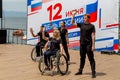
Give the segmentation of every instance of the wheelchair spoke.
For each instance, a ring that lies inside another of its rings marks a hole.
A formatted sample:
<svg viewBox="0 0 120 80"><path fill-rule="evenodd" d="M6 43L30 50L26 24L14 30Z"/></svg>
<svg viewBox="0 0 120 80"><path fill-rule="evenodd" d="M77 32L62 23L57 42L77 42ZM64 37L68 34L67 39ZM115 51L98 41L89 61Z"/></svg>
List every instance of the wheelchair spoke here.
<svg viewBox="0 0 120 80"><path fill-rule="evenodd" d="M59 57L58 65L58 69L61 74L63 75L67 73L68 69L68 63L66 57L63 55Z"/></svg>
<svg viewBox="0 0 120 80"><path fill-rule="evenodd" d="M44 59L42 55L39 61L39 66L38 66L41 73L44 73L45 68Z"/></svg>
<svg viewBox="0 0 120 80"><path fill-rule="evenodd" d="M37 55L35 46L32 50L31 55L31 59L34 61L36 61L36 57Z"/></svg>

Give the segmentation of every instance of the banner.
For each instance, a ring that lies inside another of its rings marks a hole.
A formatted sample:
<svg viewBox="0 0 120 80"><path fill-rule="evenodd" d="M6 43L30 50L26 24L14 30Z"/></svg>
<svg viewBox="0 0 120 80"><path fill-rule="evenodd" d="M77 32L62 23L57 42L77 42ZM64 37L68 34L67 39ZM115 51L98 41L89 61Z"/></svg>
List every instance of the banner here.
<svg viewBox="0 0 120 80"><path fill-rule="evenodd" d="M76 16L75 17L75 22L80 23L84 22L83 21L83 15L86 14L90 14L91 18L91 23L95 25L96 31L96 39L95 46L96 50L113 50L118 51L118 21L119 0L98 0L60 0L28 0L28 23L27 40L27 44L36 44L37 42L37 38L33 38L31 34L29 29L32 27L35 32L33 33L37 34L37 32L39 32L41 24L42 25L44 25L51 36L52 36L52 31L53 31L50 25L50 22L52 22L52 25L58 28L60 27L60 21L64 20L66 23L66 27L68 30L69 42L70 40L69 48L75 49L79 49L80 45L79 38L80 40L80 29L75 26L72 26L70 22L71 21L72 11L76 9L77 9L78 12Z"/></svg>

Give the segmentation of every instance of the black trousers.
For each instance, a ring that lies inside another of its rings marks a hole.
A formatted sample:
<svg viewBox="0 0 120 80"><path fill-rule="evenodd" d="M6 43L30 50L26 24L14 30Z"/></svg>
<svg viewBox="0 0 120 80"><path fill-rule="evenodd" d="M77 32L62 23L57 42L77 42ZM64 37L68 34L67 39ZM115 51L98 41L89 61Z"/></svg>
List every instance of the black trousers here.
<svg viewBox="0 0 120 80"><path fill-rule="evenodd" d="M67 57L68 61L70 61L70 55L69 55L67 43L62 43L65 53Z"/></svg>
<svg viewBox="0 0 120 80"><path fill-rule="evenodd" d="M36 49L37 57L40 57L38 56L43 55L42 49L44 45L44 44L39 42L38 44L37 42ZM41 52L41 53L40 54L40 52Z"/></svg>
<svg viewBox="0 0 120 80"><path fill-rule="evenodd" d="M92 72L94 73L95 71L95 64L94 55L92 49L92 45L81 45L80 48L80 58L81 56L80 61L80 66L79 71L82 71L84 67L85 63L86 55L86 53L90 62Z"/></svg>
<svg viewBox="0 0 120 80"><path fill-rule="evenodd" d="M47 50L44 54L44 61L46 66L49 66L50 62L50 58L51 56L56 54L58 50Z"/></svg>

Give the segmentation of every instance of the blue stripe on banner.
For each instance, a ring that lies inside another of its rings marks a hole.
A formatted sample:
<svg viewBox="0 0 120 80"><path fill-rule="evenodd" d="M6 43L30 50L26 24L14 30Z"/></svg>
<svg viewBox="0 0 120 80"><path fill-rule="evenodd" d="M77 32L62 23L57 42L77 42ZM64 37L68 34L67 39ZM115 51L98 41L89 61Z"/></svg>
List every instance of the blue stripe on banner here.
<svg viewBox="0 0 120 80"><path fill-rule="evenodd" d="M97 11L98 1L98 0L95 2L95 3L87 5L86 8L86 13L89 14L90 14Z"/></svg>
<svg viewBox="0 0 120 80"><path fill-rule="evenodd" d="M34 8L40 6L42 6L42 2L37 2L39 3L32 4L31 7Z"/></svg>
<svg viewBox="0 0 120 80"><path fill-rule="evenodd" d="M115 27L110 28L100 29L103 30L109 30L114 29L119 27L117 26Z"/></svg>
<svg viewBox="0 0 120 80"><path fill-rule="evenodd" d="M71 18L65 18L67 19L57 20L59 21L54 21L52 22L52 26L56 27L57 28L61 27L60 26L60 22L62 21L65 21L66 23L66 27L72 26L71 22ZM75 22L80 23L84 22L83 21L83 15L79 15L81 16L76 16L75 18ZM52 30L52 27L50 26L50 22L47 23L41 24L45 26L47 31Z"/></svg>
<svg viewBox="0 0 120 80"><path fill-rule="evenodd" d="M113 46L111 47L99 48L95 49L96 51L107 50L113 50Z"/></svg>
<svg viewBox="0 0 120 80"><path fill-rule="evenodd" d="M111 37L107 38L97 39L95 40L96 42L101 41L114 39L113 37Z"/></svg>
<svg viewBox="0 0 120 80"><path fill-rule="evenodd" d="M74 46L76 47L72 47L71 49L76 50L80 50L80 46Z"/></svg>
<svg viewBox="0 0 120 80"><path fill-rule="evenodd" d="M68 36L69 38L76 37L80 36L80 31L76 31L78 32L72 32L68 34ZM30 38L26 40L29 41L34 40L39 38Z"/></svg>
<svg viewBox="0 0 120 80"><path fill-rule="evenodd" d="M117 39L115 39L114 42L114 44L119 44L119 40Z"/></svg>
<svg viewBox="0 0 120 80"><path fill-rule="evenodd" d="M78 32L72 32L68 34L68 36L69 38L76 37L80 36L80 31L76 31Z"/></svg>
<svg viewBox="0 0 120 80"><path fill-rule="evenodd" d="M27 0L27 5L30 6L32 1L34 0Z"/></svg>
<svg viewBox="0 0 120 80"><path fill-rule="evenodd" d="M39 39L37 38L29 38L31 39L27 39L27 41L31 41L32 40Z"/></svg>

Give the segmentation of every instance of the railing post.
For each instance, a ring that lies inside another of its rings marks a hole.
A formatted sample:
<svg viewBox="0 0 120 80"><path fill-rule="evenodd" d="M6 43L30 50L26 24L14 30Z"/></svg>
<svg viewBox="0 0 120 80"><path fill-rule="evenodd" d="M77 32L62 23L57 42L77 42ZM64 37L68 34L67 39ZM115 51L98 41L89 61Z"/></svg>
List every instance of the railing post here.
<svg viewBox="0 0 120 80"><path fill-rule="evenodd" d="M13 33L12 36L12 44L14 42L14 38ZM13 29L13 32L12 33L15 31Z"/></svg>
<svg viewBox="0 0 120 80"><path fill-rule="evenodd" d="M7 32L8 36L7 39L8 37L8 42L9 44L9 40L10 30L7 30L8 34Z"/></svg>
<svg viewBox="0 0 120 80"><path fill-rule="evenodd" d="M6 28L7 31L7 41L8 41L8 43L16 43L16 44L19 44L20 43L20 44L26 44L26 43L23 43L23 41L21 37L24 35L20 35L21 36L13 35L13 33L15 30L19 30L19 29L14 29L14 28ZM26 30L23 29L21 29L23 33L24 32L26 36ZM12 38L12 39L11 39ZM11 41L12 40L12 41Z"/></svg>

